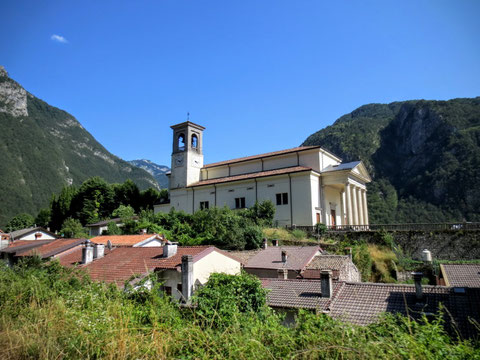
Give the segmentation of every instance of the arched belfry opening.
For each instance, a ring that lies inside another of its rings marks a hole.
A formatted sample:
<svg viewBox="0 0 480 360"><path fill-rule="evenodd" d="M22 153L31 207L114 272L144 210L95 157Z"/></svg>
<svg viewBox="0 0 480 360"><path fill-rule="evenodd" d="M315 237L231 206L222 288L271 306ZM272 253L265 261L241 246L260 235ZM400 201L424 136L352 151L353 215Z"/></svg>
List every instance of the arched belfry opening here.
<svg viewBox="0 0 480 360"><path fill-rule="evenodd" d="M177 143L177 147L178 151L184 151L185 149L185 135L182 133L181 132L178 136Z"/></svg>
<svg viewBox="0 0 480 360"><path fill-rule="evenodd" d="M198 149L198 138L196 134L193 134L191 137L191 145L192 149Z"/></svg>

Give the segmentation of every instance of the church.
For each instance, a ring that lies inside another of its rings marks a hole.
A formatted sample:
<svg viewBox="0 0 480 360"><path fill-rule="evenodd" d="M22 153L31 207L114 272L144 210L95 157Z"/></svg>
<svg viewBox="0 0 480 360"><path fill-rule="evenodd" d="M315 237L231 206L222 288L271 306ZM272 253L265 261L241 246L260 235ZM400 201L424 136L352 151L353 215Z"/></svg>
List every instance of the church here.
<svg viewBox="0 0 480 360"><path fill-rule="evenodd" d="M275 221L276 226L311 226L321 222L329 227L341 225L369 225L366 184L372 180L361 161L342 163L341 159L319 146L305 146L208 164L204 165L203 146L203 132L206 128L189 121L173 125L173 148L169 178L169 202L155 205L155 212L168 212L172 207L189 213L215 206L220 207L227 206L233 209L241 209L251 207L258 201L270 200L276 206Z"/></svg>

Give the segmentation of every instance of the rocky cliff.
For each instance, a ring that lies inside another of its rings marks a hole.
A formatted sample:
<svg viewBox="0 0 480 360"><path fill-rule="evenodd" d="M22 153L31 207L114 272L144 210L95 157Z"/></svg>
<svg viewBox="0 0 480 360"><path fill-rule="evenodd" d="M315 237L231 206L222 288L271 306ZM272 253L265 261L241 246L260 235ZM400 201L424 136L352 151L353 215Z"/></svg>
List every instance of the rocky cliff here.
<svg viewBox="0 0 480 360"><path fill-rule="evenodd" d="M9 77L5 69L1 66L0 71L0 219L0 225L5 224L10 217L20 212L26 212L35 216L39 208L47 206L52 193L58 193L65 184L79 184L91 176L99 176L110 182L123 182L130 177L140 188L160 187L150 174L113 155L94 139L73 116L64 111L49 105L26 91L22 86Z"/></svg>
<svg viewBox="0 0 480 360"><path fill-rule="evenodd" d="M339 155L347 161L359 159L365 162L374 179L369 188L369 203L371 222L424 222L458 220L480 221L480 97L470 99L455 99L447 101L412 101L366 105L340 118L332 125L308 137L303 145L321 145Z"/></svg>
<svg viewBox="0 0 480 360"><path fill-rule="evenodd" d="M157 164L149 160L143 159L135 160L127 161L131 164L145 170L151 174L155 179L158 183L161 188L168 189L168 179L166 173L170 171L169 167Z"/></svg>

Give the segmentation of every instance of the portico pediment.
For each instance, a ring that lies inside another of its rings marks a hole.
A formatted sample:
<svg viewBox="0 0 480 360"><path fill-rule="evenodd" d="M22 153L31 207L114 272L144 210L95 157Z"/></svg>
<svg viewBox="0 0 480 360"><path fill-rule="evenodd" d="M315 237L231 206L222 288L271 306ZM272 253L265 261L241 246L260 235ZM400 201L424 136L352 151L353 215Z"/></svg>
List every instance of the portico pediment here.
<svg viewBox="0 0 480 360"><path fill-rule="evenodd" d="M323 185L345 184L349 178L357 179L361 183L366 183L371 182L371 178L364 164L360 161L355 161L357 162L353 162L335 165L331 165L326 168L321 173L323 180Z"/></svg>

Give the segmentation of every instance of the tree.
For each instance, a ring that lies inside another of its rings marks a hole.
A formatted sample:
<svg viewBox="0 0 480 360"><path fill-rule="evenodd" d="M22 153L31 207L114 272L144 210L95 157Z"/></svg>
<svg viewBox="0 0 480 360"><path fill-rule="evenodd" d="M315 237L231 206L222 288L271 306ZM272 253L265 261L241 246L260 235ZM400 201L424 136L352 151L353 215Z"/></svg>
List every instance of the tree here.
<svg viewBox="0 0 480 360"><path fill-rule="evenodd" d="M35 219L31 215L26 213L22 213L12 218L7 224L5 228L5 232L10 232L25 228L32 227L35 223Z"/></svg>
<svg viewBox="0 0 480 360"><path fill-rule="evenodd" d="M121 218L123 221L131 219L135 214L135 213L134 209L130 206L129 205L125 206L126 205L120 205L118 208L113 211L112 215L115 217Z"/></svg>
<svg viewBox="0 0 480 360"><path fill-rule="evenodd" d="M237 313L260 313L266 306L266 291L262 286L260 280L255 276L245 273L238 275L229 275L222 273L214 273L209 278L206 284L197 291L192 300L196 307L195 312L207 322L211 322L218 326L225 325L229 325Z"/></svg>
<svg viewBox="0 0 480 360"><path fill-rule="evenodd" d="M122 234L122 230L116 225L116 223L112 221L107 224L107 234L103 233L103 235L118 235Z"/></svg>
<svg viewBox="0 0 480 360"><path fill-rule="evenodd" d="M45 227L45 228L49 226L50 220L51 209L41 209L37 215L36 219L35 217L35 222L37 225L38 226Z"/></svg>
<svg viewBox="0 0 480 360"><path fill-rule="evenodd" d="M70 238L82 238L87 237L87 236L86 232L81 223L78 219L68 218L64 221L64 222L60 231L63 237Z"/></svg>

